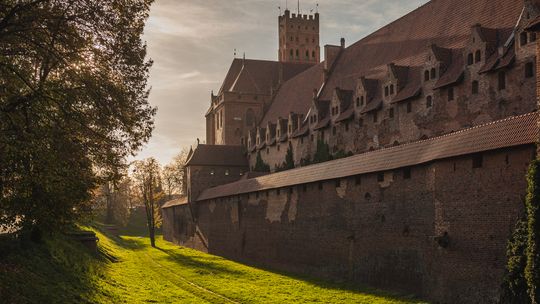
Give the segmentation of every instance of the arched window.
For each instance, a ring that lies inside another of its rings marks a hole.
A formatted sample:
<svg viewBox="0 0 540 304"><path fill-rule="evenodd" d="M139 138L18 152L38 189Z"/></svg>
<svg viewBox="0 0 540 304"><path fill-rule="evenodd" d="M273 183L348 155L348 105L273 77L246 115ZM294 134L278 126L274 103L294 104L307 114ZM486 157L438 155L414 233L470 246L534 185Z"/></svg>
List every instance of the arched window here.
<svg viewBox="0 0 540 304"><path fill-rule="evenodd" d="M251 127L254 126L255 122L255 116L254 111L250 108L248 109L247 109L245 117L246 125L247 127Z"/></svg>
<svg viewBox="0 0 540 304"><path fill-rule="evenodd" d="M471 53L469 54L468 55L468 59L467 61L468 65L472 65L474 62L474 58L472 53Z"/></svg>
<svg viewBox="0 0 540 304"><path fill-rule="evenodd" d="M427 69L424 73L424 79L425 81L429 81L430 79L430 73Z"/></svg>
<svg viewBox="0 0 540 304"><path fill-rule="evenodd" d="M471 90L474 95L478 94L479 90L479 82L475 80L475 81L472 82L472 88Z"/></svg>
<svg viewBox="0 0 540 304"><path fill-rule="evenodd" d="M475 62L477 63L481 61L482 60L481 57L482 57L481 55L481 51L479 50L477 50L475 54Z"/></svg>
<svg viewBox="0 0 540 304"><path fill-rule="evenodd" d="M426 108L431 108L433 104L432 96L427 96L426 101Z"/></svg>
<svg viewBox="0 0 540 304"><path fill-rule="evenodd" d="M437 73L435 68L432 68L431 71L431 79L435 79L437 77Z"/></svg>

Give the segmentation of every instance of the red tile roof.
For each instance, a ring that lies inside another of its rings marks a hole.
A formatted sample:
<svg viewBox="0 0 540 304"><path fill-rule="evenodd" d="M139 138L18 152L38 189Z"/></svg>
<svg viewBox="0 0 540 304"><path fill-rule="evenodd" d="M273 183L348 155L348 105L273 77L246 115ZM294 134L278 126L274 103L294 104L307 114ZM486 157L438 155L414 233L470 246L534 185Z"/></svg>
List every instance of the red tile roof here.
<svg viewBox="0 0 540 304"><path fill-rule="evenodd" d="M354 89L359 78L364 77L376 79L382 79L389 63L411 67L424 65L425 55L429 49L429 45L436 44L438 48L435 52L437 58L445 59L449 53L443 49L452 49L452 63L445 74L440 79L436 86L438 88L453 84L460 80L463 72L463 58L458 58L456 50L464 47L470 38L472 25L481 24L478 33L491 44L503 43L514 27L523 9L523 0L432 0L414 11L400 18L343 50L336 62L332 72L319 97L323 99L331 99L333 91L336 87L350 90ZM268 121L275 121L279 116L284 117L290 112L306 114L311 105L313 89L322 88L324 62L303 72L283 84L261 123L264 127ZM414 94L416 89L410 89Z"/></svg>
<svg viewBox="0 0 540 304"><path fill-rule="evenodd" d="M242 166L248 167L248 162L246 156L245 150L243 146L219 145L211 145L199 144L195 149L186 164L189 166Z"/></svg>
<svg viewBox="0 0 540 304"><path fill-rule="evenodd" d="M224 185L204 190L197 200L199 201L284 187L363 174L390 170L427 163L436 160L503 148L536 143L538 138L538 113L530 113L524 115L513 117L426 140L374 151L324 163L309 166Z"/></svg>
<svg viewBox="0 0 540 304"><path fill-rule="evenodd" d="M188 203L187 198L188 197L182 197L182 198L171 200L166 202L161 208L164 209L168 208L182 205L186 205Z"/></svg>

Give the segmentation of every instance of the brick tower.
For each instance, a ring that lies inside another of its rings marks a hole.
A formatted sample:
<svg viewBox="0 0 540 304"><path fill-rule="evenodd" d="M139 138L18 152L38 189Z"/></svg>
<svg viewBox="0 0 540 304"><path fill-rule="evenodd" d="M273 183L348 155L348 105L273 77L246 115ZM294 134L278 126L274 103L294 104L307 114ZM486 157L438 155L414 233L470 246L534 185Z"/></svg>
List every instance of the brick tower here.
<svg viewBox="0 0 540 304"><path fill-rule="evenodd" d="M283 15L279 17L279 52L278 57L280 62L307 63L311 63L315 64L320 62L319 29L319 16L318 12L313 15L291 14L287 8Z"/></svg>

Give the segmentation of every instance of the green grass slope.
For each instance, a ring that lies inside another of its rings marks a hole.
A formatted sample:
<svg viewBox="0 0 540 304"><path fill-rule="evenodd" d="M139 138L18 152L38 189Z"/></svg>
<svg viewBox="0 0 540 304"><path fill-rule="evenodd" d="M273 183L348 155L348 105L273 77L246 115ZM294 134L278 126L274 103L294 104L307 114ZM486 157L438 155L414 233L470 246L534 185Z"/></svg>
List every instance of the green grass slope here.
<svg viewBox="0 0 540 304"><path fill-rule="evenodd" d="M90 256L81 246L61 236L50 237L41 245L16 246L8 241L0 241L0 271L0 302L5 303L420 303L412 299L398 297L370 289L353 289L327 282L285 275L251 267L193 250L176 246L159 238L157 242L158 248L150 248L148 239L134 236L112 237L96 231L100 240L99 244L101 253L99 257ZM6 248L6 244L11 244L10 248Z"/></svg>

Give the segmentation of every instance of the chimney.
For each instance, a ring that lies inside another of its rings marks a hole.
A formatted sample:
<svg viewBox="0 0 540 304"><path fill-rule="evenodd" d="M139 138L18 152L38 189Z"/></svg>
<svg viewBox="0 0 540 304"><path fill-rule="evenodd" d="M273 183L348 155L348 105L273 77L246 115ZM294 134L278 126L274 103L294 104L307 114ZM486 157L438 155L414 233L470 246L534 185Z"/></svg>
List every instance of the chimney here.
<svg viewBox="0 0 540 304"><path fill-rule="evenodd" d="M342 37L340 41L341 48L344 49L345 47L345 38Z"/></svg>
<svg viewBox="0 0 540 304"><path fill-rule="evenodd" d="M325 71L329 71L332 67L339 54L342 49L340 46L330 45L325 45L324 48L324 52L325 60L324 67Z"/></svg>

